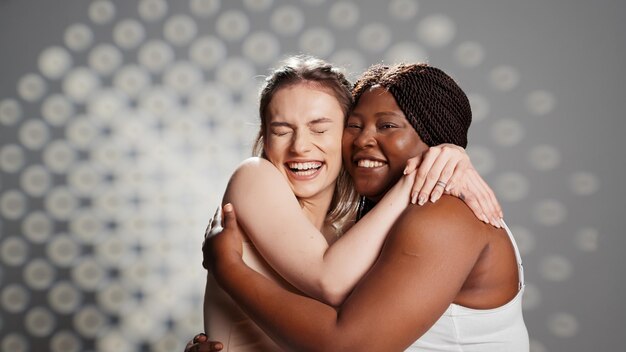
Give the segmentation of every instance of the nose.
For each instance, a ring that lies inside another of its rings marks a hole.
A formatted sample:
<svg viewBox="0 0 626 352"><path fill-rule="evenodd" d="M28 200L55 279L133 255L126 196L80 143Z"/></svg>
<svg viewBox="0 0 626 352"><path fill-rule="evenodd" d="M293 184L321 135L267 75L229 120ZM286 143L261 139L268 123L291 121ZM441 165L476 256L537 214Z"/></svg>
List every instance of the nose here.
<svg viewBox="0 0 626 352"><path fill-rule="evenodd" d="M374 146L376 143L375 132L372 128L364 127L358 133L355 137L353 143L356 147L363 148Z"/></svg>
<svg viewBox="0 0 626 352"><path fill-rule="evenodd" d="M291 146L291 151L296 154L303 154L311 150L311 139L309 133L302 131L296 130L293 135Z"/></svg>

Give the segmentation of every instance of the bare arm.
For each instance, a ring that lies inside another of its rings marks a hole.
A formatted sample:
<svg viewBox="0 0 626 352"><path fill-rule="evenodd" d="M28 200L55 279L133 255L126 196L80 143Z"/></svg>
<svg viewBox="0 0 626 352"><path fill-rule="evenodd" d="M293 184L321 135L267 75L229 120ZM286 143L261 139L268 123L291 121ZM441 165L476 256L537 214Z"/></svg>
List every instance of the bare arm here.
<svg viewBox="0 0 626 352"><path fill-rule="evenodd" d="M385 237L394 222L409 202L409 193L415 176L406 176L382 199L379 205L330 247L321 233L306 217L284 178L268 160L252 158L242 164L232 177L225 193L224 202L231 202L235 207L239 215L238 219L242 228L268 263L284 278L298 289L310 296L335 305L342 302L358 281L374 262L379 252Z"/></svg>
<svg viewBox="0 0 626 352"><path fill-rule="evenodd" d="M410 207L392 229L379 259L343 304L338 311L318 301L289 292L245 266L236 250L237 240L228 218L226 228L222 234L214 238L213 249L222 253L214 264L214 273L222 286L271 337L285 348L300 351L354 350L390 351L402 350L428 330L455 298L484 247L486 243L482 225L476 221L467 208L459 214L459 201L448 198L437 205L428 205L422 208ZM383 335L384 339L372 338Z"/></svg>

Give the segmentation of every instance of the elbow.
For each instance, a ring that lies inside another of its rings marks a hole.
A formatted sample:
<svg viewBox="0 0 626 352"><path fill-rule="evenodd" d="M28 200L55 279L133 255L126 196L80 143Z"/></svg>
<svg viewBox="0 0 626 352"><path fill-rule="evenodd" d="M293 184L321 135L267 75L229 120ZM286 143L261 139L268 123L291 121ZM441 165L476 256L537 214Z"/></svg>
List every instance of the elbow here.
<svg viewBox="0 0 626 352"><path fill-rule="evenodd" d="M321 293L320 299L325 303L330 305L334 307L340 306L347 297L349 292L346 288L345 285L341 285L336 279L322 279L319 284Z"/></svg>

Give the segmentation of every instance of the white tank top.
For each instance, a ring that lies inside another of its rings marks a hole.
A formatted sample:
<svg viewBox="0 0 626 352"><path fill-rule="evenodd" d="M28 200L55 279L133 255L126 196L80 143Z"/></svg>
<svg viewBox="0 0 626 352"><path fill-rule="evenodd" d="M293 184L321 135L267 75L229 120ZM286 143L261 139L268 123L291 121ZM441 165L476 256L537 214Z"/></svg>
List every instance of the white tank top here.
<svg viewBox="0 0 626 352"><path fill-rule="evenodd" d="M522 313L522 298L525 284L521 257L517 245L509 228L505 223L505 228L513 246L518 264L519 290L516 296L510 301L502 306L491 309L472 309L452 303L438 321L421 337L405 351L470 352L518 352L529 352L529 339Z"/></svg>

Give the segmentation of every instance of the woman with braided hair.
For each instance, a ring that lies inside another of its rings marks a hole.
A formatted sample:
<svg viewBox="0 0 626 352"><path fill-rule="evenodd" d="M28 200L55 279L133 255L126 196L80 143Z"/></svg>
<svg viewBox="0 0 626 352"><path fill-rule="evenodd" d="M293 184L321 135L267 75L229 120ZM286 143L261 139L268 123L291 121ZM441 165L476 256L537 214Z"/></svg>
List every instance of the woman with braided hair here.
<svg viewBox="0 0 626 352"><path fill-rule="evenodd" d="M522 316L521 303L524 286L523 273L518 250L508 228L499 229L480 222L463 202L456 198L445 195L436 203L428 203L423 206L407 205L387 235L380 256L343 303L337 308L284 289L246 266L241 257L241 231L232 204L224 205L224 230L207 241L208 258L217 281L256 323L285 350L300 351L528 351L528 335ZM390 66L375 66L368 70L357 83L353 91L356 104L347 121L343 137L343 153L344 165L353 179L357 192L367 199L363 214L373 204L379 203L403 174L404 165L408 159L422 154L432 145L449 142L465 148L471 117L471 110L466 96L453 80L439 69L422 64ZM367 167L384 163L386 167Z"/></svg>

